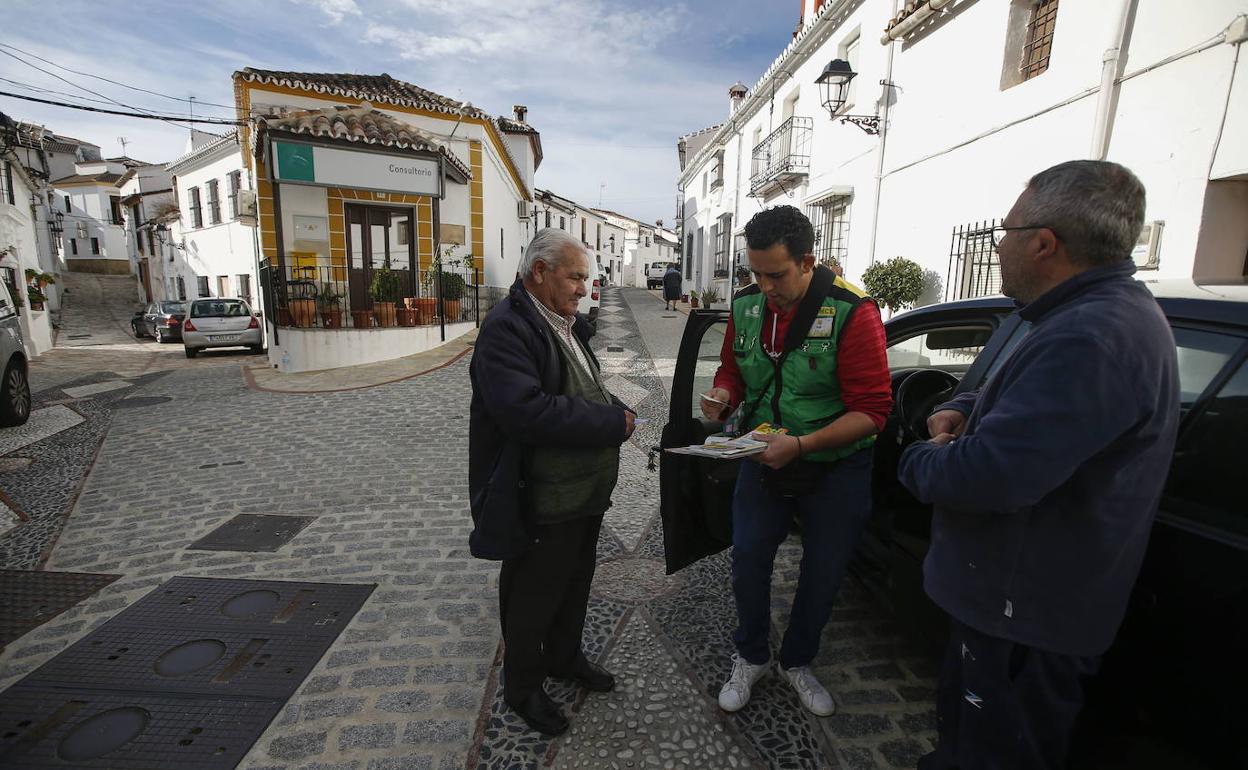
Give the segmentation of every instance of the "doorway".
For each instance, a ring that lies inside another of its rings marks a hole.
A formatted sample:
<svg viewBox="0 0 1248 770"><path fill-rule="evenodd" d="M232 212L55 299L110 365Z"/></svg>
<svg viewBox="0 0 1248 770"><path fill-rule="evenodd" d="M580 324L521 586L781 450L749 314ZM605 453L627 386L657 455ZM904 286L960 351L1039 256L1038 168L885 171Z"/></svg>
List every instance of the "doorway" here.
<svg viewBox="0 0 1248 770"><path fill-rule="evenodd" d="M411 207L390 207L354 204L345 204L344 209L346 224L346 245L348 264L348 296L351 309L365 309L373 307L369 290L374 272L387 265L399 278L400 296L416 296L415 290L417 277L415 231L415 210Z"/></svg>

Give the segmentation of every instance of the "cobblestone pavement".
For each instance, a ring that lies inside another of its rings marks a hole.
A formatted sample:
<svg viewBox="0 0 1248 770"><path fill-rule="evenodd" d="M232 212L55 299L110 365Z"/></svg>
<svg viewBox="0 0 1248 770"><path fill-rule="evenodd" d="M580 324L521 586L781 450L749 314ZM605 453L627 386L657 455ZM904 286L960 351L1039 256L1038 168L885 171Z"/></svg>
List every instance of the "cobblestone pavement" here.
<svg viewBox="0 0 1248 770"><path fill-rule="evenodd" d="M910 767L933 739L933 668L906 648L859 587L847 583L827 631L816 671L838 699L838 714L822 720L808 715L776 673L760 681L754 701L736 716L719 712L714 697L728 671L733 611L725 553L670 576L663 575L656 475L646 471L646 456L666 417L666 394L646 343L655 334L678 338L684 315L664 331L647 316L650 297L640 290L606 290L600 332L594 341L615 392L651 420L623 448L620 486L604 527L585 640L586 651L617 673L617 692L585 695L560 685L550 689L571 710L573 729L553 742L527 731L501 703L499 635L496 612L497 564L472 560L467 551L467 357L423 376L361 390L298 395L252 391L235 367L184 368L126 378L127 386L69 400L59 387L40 390L36 407L67 406L85 421L10 453L33 462L0 464L0 488L28 512L45 504L51 524L35 529L34 517L0 541L0 547L30 529L49 569L117 573L124 577L0 652L0 688L8 686L175 574L378 584L372 596L240 765L246 768L381 770L386 768L661 767L728 768ZM191 552L186 546L239 512L314 515L316 520L276 553ZM799 548L789 541L777 559L775 616L781 628L794 587ZM35 567L26 549L0 549L1 566ZM69 387L119 380L116 371L78 372ZM162 397L170 400L120 410L131 397ZM40 467L55 470L54 481L39 489Z"/></svg>

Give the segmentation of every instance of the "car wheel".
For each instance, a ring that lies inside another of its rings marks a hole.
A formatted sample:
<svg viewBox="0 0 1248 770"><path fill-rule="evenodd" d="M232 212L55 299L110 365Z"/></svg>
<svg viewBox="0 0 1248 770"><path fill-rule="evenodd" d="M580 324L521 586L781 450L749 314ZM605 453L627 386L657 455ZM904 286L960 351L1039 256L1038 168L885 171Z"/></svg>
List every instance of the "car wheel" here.
<svg viewBox="0 0 1248 770"><path fill-rule="evenodd" d="M132 322L132 328L133 336L137 339L143 336L140 331L137 324Z"/></svg>
<svg viewBox="0 0 1248 770"><path fill-rule="evenodd" d="M190 347L184 347L185 356L188 358L195 358L199 352L198 349Z"/></svg>
<svg viewBox="0 0 1248 770"><path fill-rule="evenodd" d="M250 351L254 354L259 354L263 353L263 345L259 344L255 345L249 345L248 347Z"/></svg>
<svg viewBox="0 0 1248 770"><path fill-rule="evenodd" d="M156 327L153 335L155 340L158 344L162 344L168 341L164 335L163 330L158 327Z"/></svg>
<svg viewBox="0 0 1248 770"><path fill-rule="evenodd" d="M31 409L31 393L25 366L18 360L12 360L4 372L3 381L0 385L0 426L9 427L21 425L27 422Z"/></svg>

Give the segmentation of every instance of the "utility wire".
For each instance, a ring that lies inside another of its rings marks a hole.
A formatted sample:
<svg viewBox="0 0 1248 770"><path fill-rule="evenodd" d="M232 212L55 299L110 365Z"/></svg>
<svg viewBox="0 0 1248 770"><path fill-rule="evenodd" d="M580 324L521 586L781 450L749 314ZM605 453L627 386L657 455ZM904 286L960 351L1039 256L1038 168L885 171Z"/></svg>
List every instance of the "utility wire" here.
<svg viewBox="0 0 1248 770"><path fill-rule="evenodd" d="M7 48L39 60L58 68L71 73L93 78L129 89L187 103L189 99L170 95L141 88L90 73L75 70L56 63L52 61L8 44L0 43L0 47ZM195 104L224 108L230 110L234 110L236 106L212 103L195 100Z"/></svg>
<svg viewBox="0 0 1248 770"><path fill-rule="evenodd" d="M43 99L4 91L0 91L0 95L23 100L56 106L93 112L162 121L173 123L181 122L236 126L245 126L244 122L235 120L219 118L187 118L179 116L168 116L142 112L127 112Z"/></svg>
<svg viewBox="0 0 1248 770"><path fill-rule="evenodd" d="M41 87L2 77L0 77L0 81L8 83L14 86L30 90L42 94L66 97L80 101L91 102L101 104L115 104L115 102L103 99L99 99ZM154 114L159 114L154 111L143 107L143 112ZM189 120L195 116L187 114L183 119Z"/></svg>

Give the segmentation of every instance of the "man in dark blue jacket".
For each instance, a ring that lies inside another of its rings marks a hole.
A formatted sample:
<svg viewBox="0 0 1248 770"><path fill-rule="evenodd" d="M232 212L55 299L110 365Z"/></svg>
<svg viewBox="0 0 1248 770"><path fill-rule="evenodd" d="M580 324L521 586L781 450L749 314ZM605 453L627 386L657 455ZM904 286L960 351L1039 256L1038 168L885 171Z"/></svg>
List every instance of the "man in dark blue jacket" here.
<svg viewBox="0 0 1248 770"><path fill-rule="evenodd" d="M606 389L598 364L588 346L589 323L577 314L578 299L583 298L591 264L583 245L564 231L548 228L539 232L530 243L508 297L491 311L480 329L470 368L473 393L470 410L469 477L474 529L469 543L474 556L503 560L499 578L500 616L505 647L503 677L504 701L534 729L553 736L566 731L569 721L543 688L547 676L570 679L593 691L610 691L615 679L584 656L581 642L601 523L617 480L620 446L633 432L635 415Z"/></svg>
<svg viewBox="0 0 1248 770"><path fill-rule="evenodd" d="M1000 259L1003 292L1018 301L1030 331L978 393L967 393L942 406L927 421L933 440L908 447L899 466L900 481L921 500L934 505L930 549L924 562L925 590L951 617L951 634L938 694L939 744L918 766L923 770L954 768L1064 768L1074 723L1083 703L1083 679L1095 673L1120 624L1141 563L1173 451L1179 415L1177 365L1173 338L1165 317L1144 285L1134 280L1133 250L1145 215L1145 190L1130 170L1110 162L1072 160L1035 175L993 237Z"/></svg>

